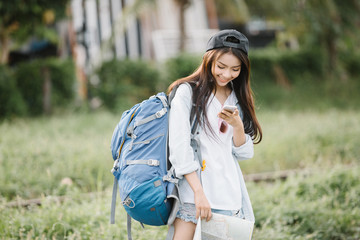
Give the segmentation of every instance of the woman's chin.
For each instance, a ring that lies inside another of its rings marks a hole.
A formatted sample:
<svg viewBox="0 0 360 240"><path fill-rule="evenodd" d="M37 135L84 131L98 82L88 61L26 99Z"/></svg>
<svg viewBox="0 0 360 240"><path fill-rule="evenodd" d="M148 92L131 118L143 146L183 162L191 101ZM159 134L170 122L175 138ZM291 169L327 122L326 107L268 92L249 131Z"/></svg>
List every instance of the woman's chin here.
<svg viewBox="0 0 360 240"><path fill-rule="evenodd" d="M231 81L222 82L224 81L217 81L216 84L217 82L217 86L222 87L228 86L226 85Z"/></svg>

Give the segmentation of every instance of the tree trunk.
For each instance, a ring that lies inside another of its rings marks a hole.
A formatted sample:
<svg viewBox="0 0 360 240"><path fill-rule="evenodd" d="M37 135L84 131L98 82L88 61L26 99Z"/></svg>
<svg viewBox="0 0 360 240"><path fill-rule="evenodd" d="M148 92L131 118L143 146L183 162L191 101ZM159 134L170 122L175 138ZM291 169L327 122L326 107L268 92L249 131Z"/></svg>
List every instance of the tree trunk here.
<svg viewBox="0 0 360 240"><path fill-rule="evenodd" d="M51 92L52 88L51 77L50 71L48 66L46 66L42 68L42 74L44 79L43 90L43 110L46 115L50 115L51 113Z"/></svg>
<svg viewBox="0 0 360 240"><path fill-rule="evenodd" d="M291 86L290 82L283 69L280 65L276 64L277 65L274 65L273 69L276 79L276 83L282 87L289 90L291 87Z"/></svg>
<svg viewBox="0 0 360 240"><path fill-rule="evenodd" d="M328 69L330 73L333 73L337 68L337 56L336 43L336 39L335 39L332 37L328 37L326 40L326 44L328 55Z"/></svg>
<svg viewBox="0 0 360 240"><path fill-rule="evenodd" d="M185 50L186 33L185 30L185 8L182 4L182 6L180 6L180 15L179 17L180 21L179 25L180 29L180 41L179 48L180 52L184 52Z"/></svg>
<svg viewBox="0 0 360 240"><path fill-rule="evenodd" d="M179 21L180 39L179 48L180 52L184 52L185 51L186 39L185 19L185 11L188 6L189 6L190 2L190 0L176 0L177 3L179 7Z"/></svg>
<svg viewBox="0 0 360 240"><path fill-rule="evenodd" d="M215 1L213 0L205 0L206 9L208 18L208 27L211 29L218 29L219 27L217 14L216 9Z"/></svg>
<svg viewBox="0 0 360 240"><path fill-rule="evenodd" d="M9 37L4 33L0 33L0 43L1 49L0 64L6 64L8 62L9 48Z"/></svg>
<svg viewBox="0 0 360 240"><path fill-rule="evenodd" d="M69 10L68 11L69 22L68 23L68 31L70 46L74 64L75 66L75 70L76 78L78 82L78 98L81 103L87 102L86 101L88 97L87 82L87 77L84 70L85 66L86 63L79 63L77 51L77 48L76 33L73 27L72 16L71 8L68 6ZM85 1L83 1L83 7L83 11L85 11ZM85 57L88 59L88 56ZM88 54L88 52L85 53Z"/></svg>

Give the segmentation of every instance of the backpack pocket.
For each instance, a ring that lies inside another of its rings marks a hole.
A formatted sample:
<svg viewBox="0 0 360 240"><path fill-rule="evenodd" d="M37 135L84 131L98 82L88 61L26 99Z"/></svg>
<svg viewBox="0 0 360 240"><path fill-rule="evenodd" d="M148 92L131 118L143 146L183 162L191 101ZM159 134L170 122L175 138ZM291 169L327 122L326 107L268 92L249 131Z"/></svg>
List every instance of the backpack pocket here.
<svg viewBox="0 0 360 240"><path fill-rule="evenodd" d="M166 225L171 209L171 202L167 200L166 192L166 188L165 184L162 179L158 177L151 180L143 183L133 189L123 202L124 207L127 212L131 217L140 222L149 225L158 226L162 225Z"/></svg>

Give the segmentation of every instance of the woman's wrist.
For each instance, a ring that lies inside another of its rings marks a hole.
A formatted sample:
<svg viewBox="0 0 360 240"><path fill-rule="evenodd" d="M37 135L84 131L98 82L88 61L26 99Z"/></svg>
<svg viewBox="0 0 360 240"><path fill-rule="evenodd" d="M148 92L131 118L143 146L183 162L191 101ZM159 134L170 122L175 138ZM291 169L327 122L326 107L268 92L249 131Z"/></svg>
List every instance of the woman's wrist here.
<svg viewBox="0 0 360 240"><path fill-rule="evenodd" d="M246 138L245 133L243 126L239 126L241 127L233 127L233 142L235 147L238 147L242 145L246 142Z"/></svg>
<svg viewBox="0 0 360 240"><path fill-rule="evenodd" d="M203 188L201 187L200 187L197 189L192 190L194 191L194 195L199 195L204 194Z"/></svg>
<svg viewBox="0 0 360 240"><path fill-rule="evenodd" d="M244 127L242 123L238 123L240 124L237 124L233 126L234 132L237 132L244 133Z"/></svg>

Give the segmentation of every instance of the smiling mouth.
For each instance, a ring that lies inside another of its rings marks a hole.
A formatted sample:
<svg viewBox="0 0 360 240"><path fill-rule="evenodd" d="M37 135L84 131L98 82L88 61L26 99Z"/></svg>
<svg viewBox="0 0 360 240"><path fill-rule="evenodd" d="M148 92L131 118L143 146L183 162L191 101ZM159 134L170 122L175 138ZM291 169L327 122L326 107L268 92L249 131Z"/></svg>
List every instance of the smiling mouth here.
<svg viewBox="0 0 360 240"><path fill-rule="evenodd" d="M219 80L224 83L231 81L228 79L224 79L220 77L219 76Z"/></svg>

